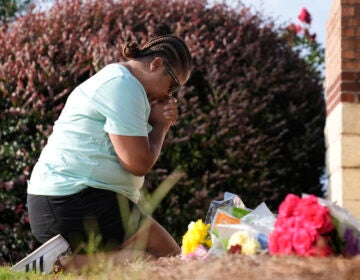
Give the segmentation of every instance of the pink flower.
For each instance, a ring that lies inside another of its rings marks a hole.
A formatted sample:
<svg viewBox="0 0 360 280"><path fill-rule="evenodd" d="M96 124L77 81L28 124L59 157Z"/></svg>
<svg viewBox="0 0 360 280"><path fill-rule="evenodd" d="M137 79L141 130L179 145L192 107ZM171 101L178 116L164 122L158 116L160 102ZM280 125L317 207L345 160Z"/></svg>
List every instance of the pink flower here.
<svg viewBox="0 0 360 280"><path fill-rule="evenodd" d="M300 14L299 13L298 17L301 22L304 22L308 24L311 24L312 18L310 14L306 8L302 8Z"/></svg>
<svg viewBox="0 0 360 280"><path fill-rule="evenodd" d="M288 194L282 203L280 204L279 209L279 216L282 217L289 217L293 215L294 214L294 210L297 208L299 201L300 203L300 198L297 196L293 194Z"/></svg>
<svg viewBox="0 0 360 280"><path fill-rule="evenodd" d="M270 234L269 241L269 250L270 254L275 254L273 255L280 254L289 254L293 253L292 234L291 232L283 232L275 230Z"/></svg>
<svg viewBox="0 0 360 280"><path fill-rule="evenodd" d="M293 231L297 228L297 223L298 225L299 221L298 217L293 216L289 217L283 217L279 216L276 220L275 223L275 227L276 227L278 231L284 232Z"/></svg>
<svg viewBox="0 0 360 280"><path fill-rule="evenodd" d="M181 255L182 259L196 259L200 258L201 259L205 259L207 256L208 250L203 245L199 245L194 252L186 254L186 255L183 254Z"/></svg>
<svg viewBox="0 0 360 280"><path fill-rule="evenodd" d="M325 207L319 204L317 199L313 194L308 196L301 199L296 210L294 214L301 218L303 222L303 226L311 230L316 230L320 234L324 234L330 231L334 228L328 208Z"/></svg>
<svg viewBox="0 0 360 280"><path fill-rule="evenodd" d="M292 241L296 253L302 256L306 255L306 253L311 247L316 237L313 232L309 231L304 228L298 227L294 233Z"/></svg>

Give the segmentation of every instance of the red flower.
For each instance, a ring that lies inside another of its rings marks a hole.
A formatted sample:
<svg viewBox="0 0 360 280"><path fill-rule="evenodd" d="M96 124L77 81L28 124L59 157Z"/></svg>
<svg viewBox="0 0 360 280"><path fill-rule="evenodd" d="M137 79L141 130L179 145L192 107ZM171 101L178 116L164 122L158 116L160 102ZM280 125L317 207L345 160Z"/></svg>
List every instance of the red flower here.
<svg viewBox="0 0 360 280"><path fill-rule="evenodd" d="M302 8L300 14L299 13L298 17L301 22L304 22L308 24L311 24L312 18L310 14L307 10L306 8Z"/></svg>
<svg viewBox="0 0 360 280"><path fill-rule="evenodd" d="M229 254L241 254L242 248L243 247L239 244L235 245L234 245L229 248L228 251Z"/></svg>

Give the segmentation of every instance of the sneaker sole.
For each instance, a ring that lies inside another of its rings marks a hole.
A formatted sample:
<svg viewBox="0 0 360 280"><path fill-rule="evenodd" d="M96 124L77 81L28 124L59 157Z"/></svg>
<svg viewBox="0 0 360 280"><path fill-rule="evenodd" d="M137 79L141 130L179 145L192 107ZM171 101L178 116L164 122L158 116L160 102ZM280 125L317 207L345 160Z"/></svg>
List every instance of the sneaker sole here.
<svg viewBox="0 0 360 280"><path fill-rule="evenodd" d="M57 247L63 247L65 248L59 248L57 253L59 257L60 256L66 253L69 249L69 245L65 239L59 234L49 240L29 255L14 265L10 270L13 271L17 271L26 272L30 271L50 273L52 271L45 271L44 255L57 249ZM64 246L64 241L66 245Z"/></svg>

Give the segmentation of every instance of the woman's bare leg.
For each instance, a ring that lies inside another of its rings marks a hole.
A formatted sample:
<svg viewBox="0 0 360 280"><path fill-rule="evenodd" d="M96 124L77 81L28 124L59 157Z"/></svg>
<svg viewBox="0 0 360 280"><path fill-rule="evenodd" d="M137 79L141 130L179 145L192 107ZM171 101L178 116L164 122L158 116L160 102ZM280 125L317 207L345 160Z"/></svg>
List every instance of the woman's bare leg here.
<svg viewBox="0 0 360 280"><path fill-rule="evenodd" d="M121 250L104 253L99 253L92 255L81 254L72 256L62 261L66 271L74 271L91 270L91 267L105 262L107 263L111 263L116 266L117 265L125 264L139 259L148 260L164 257L174 256L180 254L180 247L169 233L156 221L153 218L149 217L147 219L136 233L123 243L120 249Z"/></svg>
<svg viewBox="0 0 360 280"><path fill-rule="evenodd" d="M67 272L80 273L90 271L95 271L102 268L107 267L117 267L120 265L125 265L137 261L141 260L145 260L145 261L154 259L153 256L143 251L122 249L122 250L103 253L96 253L91 255L83 254L77 254L70 256L62 258L59 263L55 264L54 272L58 272L62 271Z"/></svg>
<svg viewBox="0 0 360 280"><path fill-rule="evenodd" d="M139 250L143 250L148 253L156 257L163 257L172 256L176 255L180 253L180 247L169 233L155 220L151 217L148 217L147 219L136 233L123 243L122 248Z"/></svg>

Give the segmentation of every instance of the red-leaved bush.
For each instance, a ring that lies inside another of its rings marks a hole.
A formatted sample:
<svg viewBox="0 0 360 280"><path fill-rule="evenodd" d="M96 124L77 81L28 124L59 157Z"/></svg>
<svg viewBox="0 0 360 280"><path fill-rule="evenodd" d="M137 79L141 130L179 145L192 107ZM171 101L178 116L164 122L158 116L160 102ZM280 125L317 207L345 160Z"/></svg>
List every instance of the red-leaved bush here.
<svg viewBox="0 0 360 280"><path fill-rule="evenodd" d="M261 15L251 13L244 6L230 7L224 4L208 5L206 0L153 0L93 1L67 0L57 2L48 10L34 9L13 23L0 27L0 145L1 168L0 173L0 263L16 261L37 246L30 233L26 208L26 181L37 158L68 95L74 87L108 63L120 61L122 45L130 40L135 40L142 44L155 34L173 33L183 38L190 48L194 64L194 70L187 88L179 92L180 119L168 136L161 156L153 171L147 177L145 188L151 192L171 171L180 166L186 175L178 183L153 214L176 238L180 237L190 220L204 217L211 199L219 199L224 191L236 192L252 207L264 200L274 210L288 193L311 193L321 196L322 186L319 180L324 168L324 143L323 128L325 119L322 81L318 72L294 51L271 21L262 19Z"/></svg>

